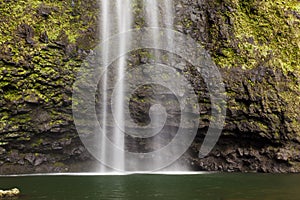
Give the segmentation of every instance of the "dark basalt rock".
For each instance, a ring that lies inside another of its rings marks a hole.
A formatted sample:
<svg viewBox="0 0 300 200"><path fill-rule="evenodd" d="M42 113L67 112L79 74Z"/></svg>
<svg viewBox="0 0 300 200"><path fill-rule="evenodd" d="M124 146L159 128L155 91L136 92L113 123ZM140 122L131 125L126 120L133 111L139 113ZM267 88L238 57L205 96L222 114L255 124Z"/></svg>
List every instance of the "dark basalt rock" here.
<svg viewBox="0 0 300 200"><path fill-rule="evenodd" d="M32 27L27 24L21 24L18 28L18 32L19 36L25 39L27 43L33 45L34 43L33 39L32 39L34 36L34 31Z"/></svg>
<svg viewBox="0 0 300 200"><path fill-rule="evenodd" d="M44 32L40 35L39 41L43 43L48 43L49 41L49 39L46 31Z"/></svg>

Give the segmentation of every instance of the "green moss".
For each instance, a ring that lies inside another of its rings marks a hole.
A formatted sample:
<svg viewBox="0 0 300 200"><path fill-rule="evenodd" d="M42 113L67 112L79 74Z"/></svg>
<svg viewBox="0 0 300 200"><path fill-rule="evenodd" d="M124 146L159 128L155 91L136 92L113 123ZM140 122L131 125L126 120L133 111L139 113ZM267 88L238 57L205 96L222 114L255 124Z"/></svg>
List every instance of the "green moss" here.
<svg viewBox="0 0 300 200"><path fill-rule="evenodd" d="M2 105L0 115L0 132L2 133L0 146L8 144L5 137L12 138L18 137L13 142L20 143L28 141L28 144L34 146L40 146L43 136L39 136L41 139L34 141L34 136L39 130L37 127L39 119L32 119L35 115L33 110L43 111L47 112L51 109L51 124L54 126L67 125L72 119L70 100L71 100L72 84L75 79L77 70L80 68L82 58L77 53L81 43L87 44L86 49L94 48L91 44L96 45L92 35L96 33L96 20L98 11L94 1L84 0L75 1L75 5L71 5L72 1L34 0L14 0L10 1L0 2L0 19L1 23L0 30L0 104ZM25 26L31 30L29 38L26 38L26 31L23 30ZM41 40L42 34L46 34L47 40ZM85 37L87 33L89 31L89 37ZM92 34L89 28L93 28Z"/></svg>
<svg viewBox="0 0 300 200"><path fill-rule="evenodd" d="M280 124L280 113L284 115L285 124L280 126L286 127L289 137L294 137L296 132L300 137L299 119L300 121L300 98L300 88L299 84L300 70L300 2L296 0L286 1L271 1L273 0L259 1L250 0L248 1L235 0L222 2L232 9L226 12L217 11L216 15L222 23L216 24L211 27L213 59L219 67L227 69L232 68L240 68L244 69L246 74L260 73L259 69L266 69L273 72L275 78L270 74L264 74L262 80L258 81L254 78L244 77L247 79L242 83L248 85L246 89L250 92L249 96L260 96L262 99L262 108L274 122L272 122L272 130L276 130L273 134L273 139L280 139L280 134L282 134L283 127L276 128L274 124ZM222 30L227 28L225 18L230 19L230 28L226 31L230 34L228 37L220 39L220 34ZM244 110L243 106L241 106L234 101L232 109ZM234 98L238 95L243 95L228 91L228 96ZM254 94L254 92L260 91L260 94ZM263 129L267 128L257 124Z"/></svg>
<svg viewBox="0 0 300 200"><path fill-rule="evenodd" d="M22 95L17 91L10 91L12 90L5 92L3 96L5 100L11 101L14 102L12 101L17 101L21 99L22 99Z"/></svg>
<svg viewBox="0 0 300 200"><path fill-rule="evenodd" d="M183 22L183 26L188 29L189 28L193 25L192 19L191 21L189 18L184 18L182 24Z"/></svg>
<svg viewBox="0 0 300 200"><path fill-rule="evenodd" d="M231 1L231 5L234 9L234 12L225 13L233 20L233 37L230 42L230 47L222 50L223 56L215 56L215 60L218 65L222 67L241 67L244 69L251 69L261 65L267 65L277 69L282 69L285 73L290 72L299 71L300 65L300 21L295 14L295 12L299 12L300 2L296 0L285 2L275 1Z"/></svg>
<svg viewBox="0 0 300 200"><path fill-rule="evenodd" d="M4 42L12 38L11 33L7 32L10 30L15 30L21 23L25 23L33 27L36 33L40 33L43 31L47 32L50 40L56 40L61 31L64 30L68 35L68 37L71 42L75 42L78 35L79 35L78 30L81 25L79 20L80 16L79 15L75 16L73 14L74 9L71 5L71 2L65 1L52 1L50 0L46 1L35 0L31 1L13 1L7 2L0 4L1 13L5 13L4 18L9 20L5 25L1 27L1 32L4 32L6 37L0 39L0 43ZM45 17L38 15L39 10L43 9L49 10L49 16ZM69 24L72 23L72 25Z"/></svg>
<svg viewBox="0 0 300 200"><path fill-rule="evenodd" d="M17 141L30 141L31 140L30 136L24 137L20 136L22 137L17 138Z"/></svg>
<svg viewBox="0 0 300 200"><path fill-rule="evenodd" d="M43 145L41 144L45 141L41 138L37 139L34 143L31 144L32 147L39 147L41 145Z"/></svg>
<svg viewBox="0 0 300 200"><path fill-rule="evenodd" d="M0 141L0 146L4 146L8 144L8 142L4 142Z"/></svg>
<svg viewBox="0 0 300 200"><path fill-rule="evenodd" d="M132 4L133 10L133 14L135 19L135 23L134 25L136 29L139 29L145 26L145 21L143 13L143 5L142 1L136 0L134 0Z"/></svg>
<svg viewBox="0 0 300 200"><path fill-rule="evenodd" d="M61 162L58 162L54 163L54 166L57 167L64 167L65 165L65 164Z"/></svg>

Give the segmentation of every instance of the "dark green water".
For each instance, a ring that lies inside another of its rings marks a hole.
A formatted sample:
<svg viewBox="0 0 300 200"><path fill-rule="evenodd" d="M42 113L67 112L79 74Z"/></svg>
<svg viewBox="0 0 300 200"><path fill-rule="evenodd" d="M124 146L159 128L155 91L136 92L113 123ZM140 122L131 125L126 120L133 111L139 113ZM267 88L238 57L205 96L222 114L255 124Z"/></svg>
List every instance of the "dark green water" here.
<svg viewBox="0 0 300 200"><path fill-rule="evenodd" d="M57 200L81 200L85 199L96 200L151 200L155 199L162 200L240 200L248 199L263 200L300 200L300 175L296 175L246 174L230 174L217 173L213 174L185 175L138 175L116 176L41 176L19 177L0 177L0 188L5 188L18 187L21 191L23 195L17 199L32 200L42 199Z"/></svg>

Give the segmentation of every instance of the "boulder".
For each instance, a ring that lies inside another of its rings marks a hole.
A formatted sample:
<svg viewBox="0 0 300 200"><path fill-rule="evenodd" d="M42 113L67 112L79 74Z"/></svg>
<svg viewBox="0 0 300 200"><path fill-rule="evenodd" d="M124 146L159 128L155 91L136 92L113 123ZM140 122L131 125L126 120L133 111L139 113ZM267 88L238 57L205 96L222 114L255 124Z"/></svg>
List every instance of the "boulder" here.
<svg viewBox="0 0 300 200"><path fill-rule="evenodd" d="M20 194L20 190L17 188L12 188L14 189L6 190L0 190L0 199L10 197L15 197L19 195Z"/></svg>

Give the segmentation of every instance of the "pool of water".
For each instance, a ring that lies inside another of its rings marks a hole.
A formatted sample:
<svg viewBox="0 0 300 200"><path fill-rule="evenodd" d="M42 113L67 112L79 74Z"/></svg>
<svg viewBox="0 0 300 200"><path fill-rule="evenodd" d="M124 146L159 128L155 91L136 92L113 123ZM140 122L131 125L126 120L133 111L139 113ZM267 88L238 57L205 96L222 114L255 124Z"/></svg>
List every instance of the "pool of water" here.
<svg viewBox="0 0 300 200"><path fill-rule="evenodd" d="M81 175L77 176L67 175L20 176L12 177L0 177L0 189L17 187L21 190L22 194L18 199L31 200L43 199L52 200L81 200L85 199L96 200L152 200L156 199L161 200L231 200L258 199L267 200L300 200L300 174L237 174L213 173L211 174L197 174L175 175L147 174L115 175Z"/></svg>

